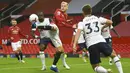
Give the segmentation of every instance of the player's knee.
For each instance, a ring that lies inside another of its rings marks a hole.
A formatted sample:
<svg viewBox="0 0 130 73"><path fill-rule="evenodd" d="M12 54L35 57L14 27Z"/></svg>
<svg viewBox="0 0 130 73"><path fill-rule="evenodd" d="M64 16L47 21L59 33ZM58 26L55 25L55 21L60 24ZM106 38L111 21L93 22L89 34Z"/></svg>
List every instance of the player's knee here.
<svg viewBox="0 0 130 73"><path fill-rule="evenodd" d="M116 57L116 54L114 50L111 54L112 59L113 58Z"/></svg>
<svg viewBox="0 0 130 73"><path fill-rule="evenodd" d="M20 54L19 53L17 50L13 52L16 54Z"/></svg>
<svg viewBox="0 0 130 73"><path fill-rule="evenodd" d="M58 47L57 48L57 52L62 52L63 54L64 50L62 46Z"/></svg>
<svg viewBox="0 0 130 73"><path fill-rule="evenodd" d="M40 51L44 51L46 48L46 47L44 44L40 44Z"/></svg>

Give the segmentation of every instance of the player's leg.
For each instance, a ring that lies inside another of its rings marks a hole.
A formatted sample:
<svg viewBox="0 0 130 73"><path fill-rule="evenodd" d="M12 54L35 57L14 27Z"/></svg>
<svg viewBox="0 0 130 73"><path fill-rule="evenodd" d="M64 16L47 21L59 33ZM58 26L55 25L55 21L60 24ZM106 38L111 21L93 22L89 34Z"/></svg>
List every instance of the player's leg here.
<svg viewBox="0 0 130 73"><path fill-rule="evenodd" d="M111 59L112 58L119 72L119 73L123 73L123 70L122 65L119 58L116 54L114 50L113 51L111 55Z"/></svg>
<svg viewBox="0 0 130 73"><path fill-rule="evenodd" d="M16 45L17 45L17 50L19 54L20 60L20 62L25 63L25 61L23 59L23 55L21 46L21 42L19 40Z"/></svg>
<svg viewBox="0 0 130 73"><path fill-rule="evenodd" d="M107 43L111 48L112 46L112 38L107 38L105 39ZM112 58L111 57L107 57L109 58L109 65L110 65L114 64L112 62Z"/></svg>
<svg viewBox="0 0 130 73"><path fill-rule="evenodd" d="M113 65L112 58L111 57L107 57L109 58L109 65Z"/></svg>
<svg viewBox="0 0 130 73"><path fill-rule="evenodd" d="M62 61L63 65L66 69L70 69L70 68L66 62L66 58L65 55L67 54L64 53L64 49L62 45L62 43L59 37L57 35L56 40L54 39L50 39L52 40L51 43L52 45L60 50L61 48L62 52L62 53L60 57Z"/></svg>
<svg viewBox="0 0 130 73"><path fill-rule="evenodd" d="M80 43L78 44L80 48L81 51L82 49L82 58L84 62L86 62L86 58L85 55L87 54L86 49L87 47L85 43Z"/></svg>
<svg viewBox="0 0 130 73"><path fill-rule="evenodd" d="M24 59L23 61L23 56L22 52L21 47L17 47L18 57L19 55L19 60L20 62L25 63Z"/></svg>
<svg viewBox="0 0 130 73"><path fill-rule="evenodd" d="M94 71L98 73L110 73L110 71L109 70L104 68L104 67L99 65L100 61L101 63L100 56L100 47L99 46L101 45L96 44L91 46L90 46L88 50L90 54L90 62L92 66Z"/></svg>
<svg viewBox="0 0 130 73"><path fill-rule="evenodd" d="M58 36L56 39L51 38L53 39L51 39L51 43L56 49L56 55L55 53L53 64L50 69L56 72L59 72L57 67L56 66L57 63L60 58L61 57L63 63L64 63L65 63L64 66L67 67L67 65L69 70L69 66L66 64L64 53L63 55L64 51L64 49L62 45L61 41ZM62 55L63 56L61 56L61 55ZM63 62L63 61L64 61L64 62Z"/></svg>
<svg viewBox="0 0 130 73"><path fill-rule="evenodd" d="M20 58L19 53L16 49L14 52L15 54L16 59L17 58L19 62L21 62Z"/></svg>
<svg viewBox="0 0 130 73"><path fill-rule="evenodd" d="M65 55L67 54L63 53L61 54L61 58L63 65L63 67L67 68L65 69L70 69L70 68L66 62L66 58ZM63 46L61 48L65 49L63 47Z"/></svg>
<svg viewBox="0 0 130 73"><path fill-rule="evenodd" d="M113 60L119 72L119 73L123 73L122 65L119 58L117 56L114 50L112 50L112 49L108 44L104 43L105 44L101 44L103 45L101 46L105 48L102 48L102 52L107 56L110 56Z"/></svg>
<svg viewBox="0 0 130 73"><path fill-rule="evenodd" d="M40 70L46 70L45 57L44 50L46 49L49 42L48 43L48 38L42 38L44 39L40 39L40 47L39 45L40 49L39 53L42 64L42 69Z"/></svg>
<svg viewBox="0 0 130 73"><path fill-rule="evenodd" d="M84 62L88 62L86 60L85 54L86 56L86 52L85 47L82 51L82 58Z"/></svg>
<svg viewBox="0 0 130 73"><path fill-rule="evenodd" d="M18 52L16 43L13 43L12 41L11 46L12 47L14 54L15 52L15 55L18 60L19 61L20 61L19 50Z"/></svg>
<svg viewBox="0 0 130 73"><path fill-rule="evenodd" d="M55 53L53 64L50 69L54 71L55 72L59 72L59 71L56 65L57 64L59 59L60 59L60 57L64 50L63 50L62 46L60 46L56 48L56 55Z"/></svg>

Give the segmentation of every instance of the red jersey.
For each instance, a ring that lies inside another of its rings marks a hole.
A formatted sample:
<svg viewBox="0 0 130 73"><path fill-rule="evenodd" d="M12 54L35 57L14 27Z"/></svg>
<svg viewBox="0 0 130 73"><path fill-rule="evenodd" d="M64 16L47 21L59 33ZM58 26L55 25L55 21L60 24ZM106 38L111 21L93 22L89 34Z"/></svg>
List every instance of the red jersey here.
<svg viewBox="0 0 130 73"><path fill-rule="evenodd" d="M10 41L15 42L21 41L20 40L20 35L25 36L23 37L27 37L23 34L22 33L19 27L17 26L11 26L8 30L8 38L12 40ZM12 37L14 39L11 39Z"/></svg>
<svg viewBox="0 0 130 73"><path fill-rule="evenodd" d="M57 26L61 26L72 27L72 24L71 23L67 21L68 17L68 15L60 10L61 9L57 9L54 14L54 18L53 16L54 22L55 22Z"/></svg>

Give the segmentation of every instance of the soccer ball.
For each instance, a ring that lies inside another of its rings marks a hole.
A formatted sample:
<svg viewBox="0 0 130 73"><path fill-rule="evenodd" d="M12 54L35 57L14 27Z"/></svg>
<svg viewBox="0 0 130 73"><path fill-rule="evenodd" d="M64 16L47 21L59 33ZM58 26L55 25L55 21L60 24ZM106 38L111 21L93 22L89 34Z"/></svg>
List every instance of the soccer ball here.
<svg viewBox="0 0 130 73"><path fill-rule="evenodd" d="M33 21L37 22L38 20L38 16L35 14L31 14L29 17L29 21L31 22L35 22Z"/></svg>

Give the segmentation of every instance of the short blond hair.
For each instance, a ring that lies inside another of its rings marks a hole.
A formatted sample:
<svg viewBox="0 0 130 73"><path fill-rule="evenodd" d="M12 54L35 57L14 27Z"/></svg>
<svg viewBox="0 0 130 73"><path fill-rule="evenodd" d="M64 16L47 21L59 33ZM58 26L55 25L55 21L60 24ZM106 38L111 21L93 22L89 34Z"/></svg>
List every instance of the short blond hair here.
<svg viewBox="0 0 130 73"><path fill-rule="evenodd" d="M62 1L61 4L65 4L69 5L68 2Z"/></svg>

